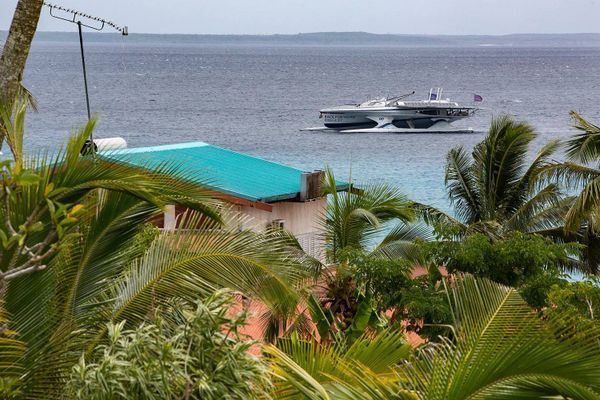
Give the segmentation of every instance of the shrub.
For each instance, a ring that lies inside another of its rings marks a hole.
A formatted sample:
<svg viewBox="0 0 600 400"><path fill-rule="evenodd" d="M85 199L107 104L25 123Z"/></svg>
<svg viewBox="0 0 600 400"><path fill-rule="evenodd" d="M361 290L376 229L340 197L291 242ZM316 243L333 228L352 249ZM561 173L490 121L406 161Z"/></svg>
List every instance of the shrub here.
<svg viewBox="0 0 600 400"><path fill-rule="evenodd" d="M247 351L257 343L241 338L238 329L245 324L247 316L244 312L230 319L228 311L233 303L231 296L223 292L218 292L205 301L192 304L178 304L167 307L159 307L155 319L132 329L124 329L125 321L108 325L108 342L96 347L89 359L82 355L78 364L73 367L66 391L68 398L100 400L114 399L236 399L269 398L270 378L267 365Z"/></svg>

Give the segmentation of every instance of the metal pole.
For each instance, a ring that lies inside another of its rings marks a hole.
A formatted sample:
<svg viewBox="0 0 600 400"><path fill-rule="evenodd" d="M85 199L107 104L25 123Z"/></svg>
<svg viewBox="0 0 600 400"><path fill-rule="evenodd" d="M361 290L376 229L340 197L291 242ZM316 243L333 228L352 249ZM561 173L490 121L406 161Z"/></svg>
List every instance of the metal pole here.
<svg viewBox="0 0 600 400"><path fill-rule="evenodd" d="M89 95L83 41L82 26L98 31L102 31L105 26L109 26L120 32L124 36L128 36L128 31L127 26L120 27L110 21L109 21L80 12L76 10L67 9L60 6L48 3L44 1L43 4L49 8L49 12L51 17L72 23L76 23L78 28L83 75L88 121L91 120L91 113L89 99ZM91 147L91 153L95 155L95 147L93 143L93 134L91 133L89 138L86 142L84 149ZM96 21L98 24L92 25L83 23L77 18L83 18L89 21ZM59 14L54 14L53 11L59 11ZM70 17L65 16L65 14L70 14Z"/></svg>
<svg viewBox="0 0 600 400"><path fill-rule="evenodd" d="M85 90L85 94L87 110L88 120L90 120L91 116L89 98L87 80L86 68L83 43L82 29L82 25L80 21L77 22L79 35L80 44L81 56L83 72L84 84Z"/></svg>

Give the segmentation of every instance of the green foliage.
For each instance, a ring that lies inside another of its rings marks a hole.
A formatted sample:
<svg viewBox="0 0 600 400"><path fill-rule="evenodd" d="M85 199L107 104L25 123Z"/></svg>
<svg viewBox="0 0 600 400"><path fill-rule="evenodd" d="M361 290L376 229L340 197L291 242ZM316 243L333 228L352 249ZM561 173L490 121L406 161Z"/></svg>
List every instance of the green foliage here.
<svg viewBox="0 0 600 400"><path fill-rule="evenodd" d="M475 146L471 154L461 146L452 149L447 156L445 181L449 199L454 209L454 218L432 207L422 205L418 208L425 221L434 226L436 232L441 238L456 240L477 233L485 235L492 239L504 238L514 232L536 233L551 237L560 236L564 225L564 216L570 205L570 199L565 197L558 183L545 181L542 175L552 163L552 158L561 144L558 140L550 141L541 148L531 161L529 150L537 135L531 126L525 123L516 121L508 116L501 116L492 120L489 130L484 140Z"/></svg>
<svg viewBox="0 0 600 400"><path fill-rule="evenodd" d="M25 354L26 346L23 342L17 339L17 332L13 331L8 328L9 323L8 318L3 309L1 299L0 301L0 398L5 399L18 399L21 394L19 387L19 377L24 373L23 368L19 363L20 358Z"/></svg>
<svg viewBox="0 0 600 400"><path fill-rule="evenodd" d="M405 343L402 332L395 330L385 330L374 336L368 335L359 336L349 347L345 342L320 343L315 340L302 340L297 334L278 340L274 346L267 346L265 352L269 357L275 377L274 384L276 389L274 393L276 399L327 399L331 390L335 389L337 380L350 381L354 379L351 366L359 364L364 371L383 377L390 375L394 366L407 359L411 352L411 347Z"/></svg>
<svg viewBox="0 0 600 400"><path fill-rule="evenodd" d="M82 355L78 364L74 366L65 391L67 398L98 400L121 399L240 399L269 398L270 385L270 374L266 363L247 352L256 342L241 339L238 329L246 323L247 314L243 313L229 318L232 297L223 292L218 292L203 301L193 304L177 303L174 307L158 308L154 319L131 330L124 329L124 321L118 324L109 323L107 332L108 343L95 348L90 356Z"/></svg>
<svg viewBox="0 0 600 400"><path fill-rule="evenodd" d="M379 309L384 310L395 306L401 302L400 289L409 287L411 283L411 275L412 263L405 259L398 259L392 260L385 258L374 257L356 249L346 249L339 252L337 258L344 261L344 264L348 266L348 273L358 287L366 292L370 293L377 302Z"/></svg>
<svg viewBox="0 0 600 400"><path fill-rule="evenodd" d="M547 181L560 183L577 194L567 199L564 215L566 232L570 237L586 245L587 249L583 254L583 259L586 263L585 273L597 274L600 263L600 160L600 127L588 122L576 112L570 112L573 126L581 132L566 142L567 161L553 163L543 168L543 176ZM558 236L564 236L565 232L553 232Z"/></svg>
<svg viewBox="0 0 600 400"><path fill-rule="evenodd" d="M0 376L0 398L7 400L16 400L21 398L22 393L19 387L19 383L18 378L14 377L6 376Z"/></svg>
<svg viewBox="0 0 600 400"><path fill-rule="evenodd" d="M430 276L421 277L413 279L410 286L400 289L400 296L401 300L395 307L395 319L404 321L406 324L406 330L417 333L423 338L435 341L439 340L439 335L451 336L451 332L448 327L451 322L451 315L448 301L440 281L432 281Z"/></svg>
<svg viewBox="0 0 600 400"><path fill-rule="evenodd" d="M597 277L588 277L584 280L575 282L567 282L562 285L553 285L548 295L548 299L553 309L572 312L580 316L585 319L592 320L596 320L600 315L600 279Z"/></svg>
<svg viewBox="0 0 600 400"><path fill-rule="evenodd" d="M328 169L323 180L323 194L328 195L329 199L323 220L328 258L335 262L338 251L349 247L365 251L370 251L375 248L374 252L384 256L399 255L409 247L413 239L424 233L422 230L412 228L404 224L415 220L414 205L396 189L384 184L369 184L359 189L351 188L345 192L337 192L337 182L332 171ZM381 240L387 230L385 223L392 221L400 221L398 226L394 228Z"/></svg>
<svg viewBox="0 0 600 400"><path fill-rule="evenodd" d="M386 325L380 316L380 312L371 293L362 291L357 288L354 281L343 263L337 268L334 276L329 278L325 296L317 303L311 295L308 304L311 315L317 327L322 342L329 341L333 338L339 341L352 342L368 330L379 330Z"/></svg>
<svg viewBox="0 0 600 400"><path fill-rule="evenodd" d="M366 255L361 251L349 249L339 252L338 260L344 260L353 281L360 292L364 292L375 302L373 306L379 316L387 312L392 312L391 323L398 323L403 322L407 331L414 331L427 338L434 339L441 333L447 333L447 329L439 327L450 322L450 315L446 296L440 286L441 277L436 268L432 268L432 273L413 279L412 274L414 263L406 259L399 259L393 260Z"/></svg>
<svg viewBox="0 0 600 400"><path fill-rule="evenodd" d="M95 125L93 119L86 127L72 136L67 146L52 157L43 152L30 158L21 158L20 141L8 136L8 144L15 147L12 171L17 164L41 178L33 182L19 183L17 190L0 192L0 224L24 232L14 247L0 251L0 312L10 317L0 325L0 339L5 332L14 331L15 335L0 341L0 364L14 371L18 381L3 381L3 386L14 395L28 399L45 399L60 398L65 380L80 353L106 341L106 324L125 322L124 329L133 330L160 306L175 299L190 301L208 296L221 288L230 288L249 297L260 299L268 310L289 310L299 297L295 288L315 271L288 251L290 246L285 239L238 228L248 222L232 213L231 226L223 226L219 211L221 204L206 190L180 178L181 165L167 163L154 170L135 169L119 161L117 156L106 159L81 156L80 151ZM193 209L180 219L181 230L157 232L144 226L162 213L165 204L176 204ZM70 219L62 237L59 230L61 219ZM8 171L9 164L3 164L3 171ZM15 352L18 341L20 354Z"/></svg>
<svg viewBox="0 0 600 400"><path fill-rule="evenodd" d="M497 399L530 399L548 396L562 396L566 398L597 398L600 394L600 373L595 366L600 360L600 350L593 336L598 337L598 331L594 332L587 341L557 340L558 331L543 323L524 302L516 290L496 284L487 280L466 276L460 277L447 289L454 318L455 340L442 342L431 349L431 353L417 354L413 360L404 367L399 368L400 384L406 388L412 388L422 399L462 399L466 398ZM408 385L404 384L404 379L408 380Z"/></svg>
<svg viewBox="0 0 600 400"><path fill-rule="evenodd" d="M549 298L549 294L553 287L563 285L567 282L562 273L555 269L550 268L539 272L539 273L525 279L523 284L518 288L521 295L530 306L537 309L541 309L552 306L551 300Z"/></svg>
<svg viewBox="0 0 600 400"><path fill-rule="evenodd" d="M165 164L153 170L130 167L115 157L108 159L101 157L85 157L79 153L95 128L96 120L92 119L81 129L70 137L68 143L52 156L47 152L40 152L32 156L25 156L23 149L23 141L27 101L17 100L10 111L0 107L0 115L12 157L0 163L0 287L10 280L45 269L49 262L66 243L77 240L82 215L86 212L86 207L102 206L103 199L97 190L102 189L106 195L121 194L124 199L148 206L144 212L147 219L159 213L166 204L181 204L204 213L210 220L221 221L216 207L218 203L208 191L179 178L183 166Z"/></svg>
<svg viewBox="0 0 600 400"><path fill-rule="evenodd" d="M548 290L547 296L549 305L541 310L541 315L560 329L563 337L569 337L579 341L584 342L593 338L594 333L600 329L600 322L597 318L600 311L600 292L599 281L597 277L587 277L583 280L574 282L565 281L554 285Z"/></svg>
<svg viewBox="0 0 600 400"><path fill-rule="evenodd" d="M535 276L549 269L562 269L569 266L573 263L572 257L577 255L580 250L580 246L573 244L564 244L556 243L546 238L536 235L515 232L500 240L490 240L487 235L479 233L467 236L462 242L447 241L424 245L432 258L441 265L445 265L449 272L467 272L478 276L487 277L494 281L514 287L524 284L526 280Z"/></svg>
<svg viewBox="0 0 600 400"><path fill-rule="evenodd" d="M331 374L328 381L323 382L309 369L311 365L319 365L325 356L312 351L309 365L304 361L306 357L274 352L276 373L283 381L277 387L300 388L310 399L368 399L372 400L403 399L428 400L497 399L516 400L548 398L595 399L600 398L600 349L598 345L600 330L592 328L586 336L576 337L567 335L572 320L558 319L550 323L540 318L527 305L515 290L484 279L458 275L450 278L452 285L445 288L453 318L452 328L455 333L452 338L423 347L403 363L392 368L393 374L381 374L364 367L361 362L350 359L334 366L343 373L336 372Z"/></svg>

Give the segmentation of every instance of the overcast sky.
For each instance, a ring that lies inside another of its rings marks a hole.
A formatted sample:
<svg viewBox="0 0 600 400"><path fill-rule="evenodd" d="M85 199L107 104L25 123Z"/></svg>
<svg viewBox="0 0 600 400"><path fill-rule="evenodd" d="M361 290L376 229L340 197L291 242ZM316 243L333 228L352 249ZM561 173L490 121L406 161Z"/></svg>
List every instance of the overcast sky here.
<svg viewBox="0 0 600 400"><path fill-rule="evenodd" d="M600 0L86 0L49 0L49 2L69 7L111 20L119 25L128 25L130 32L147 33L265 34L334 31L364 31L377 33L432 34L483 34L600 32ZM8 29L17 0L0 0L0 30ZM72 29L68 24L52 19L45 10L38 25L40 30L64 31Z"/></svg>

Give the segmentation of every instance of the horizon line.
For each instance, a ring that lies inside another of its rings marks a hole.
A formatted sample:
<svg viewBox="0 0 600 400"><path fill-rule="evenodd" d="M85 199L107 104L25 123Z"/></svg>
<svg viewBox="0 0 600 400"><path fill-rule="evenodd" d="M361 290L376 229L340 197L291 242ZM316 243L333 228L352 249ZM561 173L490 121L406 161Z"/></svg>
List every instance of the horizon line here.
<svg viewBox="0 0 600 400"><path fill-rule="evenodd" d="M131 32L130 30L129 35L168 35L191 36L259 36L263 37L274 36L293 36L323 34L361 34L379 36L412 36L433 37L438 36L467 37L471 36L488 37L503 37L520 35L539 36L562 35L562 36L583 35L600 35L600 32L554 32L550 33L520 32L497 34L471 33L465 34L437 33L376 33L365 31L318 31L290 33L167 33L145 32ZM76 31L68 31L40 30L35 33L76 33ZM119 33L113 32L85 32L103 35L120 35ZM0 32L7 33L9 29L0 29Z"/></svg>

